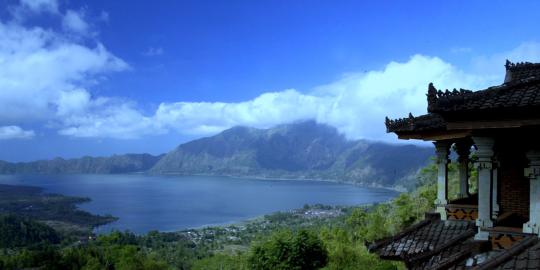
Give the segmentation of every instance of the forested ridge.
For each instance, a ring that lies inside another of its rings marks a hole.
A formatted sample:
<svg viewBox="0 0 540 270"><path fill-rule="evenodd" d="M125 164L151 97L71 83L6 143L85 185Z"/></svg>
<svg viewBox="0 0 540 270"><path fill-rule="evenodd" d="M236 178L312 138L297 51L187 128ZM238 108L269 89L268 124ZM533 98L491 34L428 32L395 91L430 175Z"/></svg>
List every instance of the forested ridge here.
<svg viewBox="0 0 540 270"><path fill-rule="evenodd" d="M0 174L104 174L141 173L164 174L231 176L265 178L296 179L320 179L358 184L368 186L401 187L410 188L415 181L411 181L418 169L426 165L433 152L432 148L413 145L393 144L372 141L348 139L335 128L312 121L306 121L286 124L267 129L258 129L246 127L233 127L213 136L184 143L164 155L136 154L115 155L108 157L87 157L68 159L59 158L27 162L10 162L0 161Z"/></svg>

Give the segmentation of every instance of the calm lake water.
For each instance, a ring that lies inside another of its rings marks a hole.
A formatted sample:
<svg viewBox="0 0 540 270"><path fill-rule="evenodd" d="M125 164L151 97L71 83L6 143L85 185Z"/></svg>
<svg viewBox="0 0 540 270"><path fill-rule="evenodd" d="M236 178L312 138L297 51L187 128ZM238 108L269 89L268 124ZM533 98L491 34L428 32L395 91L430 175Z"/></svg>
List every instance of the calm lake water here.
<svg viewBox="0 0 540 270"><path fill-rule="evenodd" d="M0 175L0 183L37 186L44 188L46 192L92 198L92 202L81 204L80 208L96 214L110 214L120 218L118 221L98 228L98 233L113 229L128 230L138 233L144 233L151 230L171 231L210 225L224 224L243 220L278 211L300 208L305 204L354 205L386 201L398 194L394 191L326 182L265 180L223 177L197 176L157 176L128 174L128 175Z"/></svg>

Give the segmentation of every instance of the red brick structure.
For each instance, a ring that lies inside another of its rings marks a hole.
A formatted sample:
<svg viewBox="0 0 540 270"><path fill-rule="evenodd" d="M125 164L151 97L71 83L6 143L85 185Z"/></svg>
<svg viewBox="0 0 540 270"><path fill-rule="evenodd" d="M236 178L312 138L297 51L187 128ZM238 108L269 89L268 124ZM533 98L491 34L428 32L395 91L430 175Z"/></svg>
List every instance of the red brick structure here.
<svg viewBox="0 0 540 270"><path fill-rule="evenodd" d="M384 259L403 260L410 269L540 269L540 242L538 238L540 231L540 64L526 63L513 64L507 60L504 84L477 91L463 90L439 91L430 83L427 95L428 105L427 114L415 117L410 114L406 118L394 120L386 119L387 131L395 133L400 139L417 139L434 142L436 148L438 169L436 211L427 215L425 220L394 236L371 244L369 249ZM451 148L456 150L459 173L459 200L448 201L448 165ZM472 152L475 158L474 165L478 171L478 194L469 194L468 171Z"/></svg>

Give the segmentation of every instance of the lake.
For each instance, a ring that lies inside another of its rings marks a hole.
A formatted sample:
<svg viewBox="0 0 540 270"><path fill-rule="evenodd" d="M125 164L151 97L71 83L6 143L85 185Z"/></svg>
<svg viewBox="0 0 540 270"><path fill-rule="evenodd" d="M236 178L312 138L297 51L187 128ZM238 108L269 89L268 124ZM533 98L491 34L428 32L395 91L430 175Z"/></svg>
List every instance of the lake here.
<svg viewBox="0 0 540 270"><path fill-rule="evenodd" d="M385 189L359 187L351 185L319 181L288 181L206 176L165 176L127 174L119 175L0 175L0 183L36 186L44 188L45 192L92 198L92 202L81 204L80 208L96 214L110 214L120 218L115 222L98 228L97 232L106 232L112 229L129 230L138 233L144 233L151 230L172 231L211 225L220 225L239 221L274 212L300 208L305 204L354 205L386 201L396 196L397 192Z"/></svg>

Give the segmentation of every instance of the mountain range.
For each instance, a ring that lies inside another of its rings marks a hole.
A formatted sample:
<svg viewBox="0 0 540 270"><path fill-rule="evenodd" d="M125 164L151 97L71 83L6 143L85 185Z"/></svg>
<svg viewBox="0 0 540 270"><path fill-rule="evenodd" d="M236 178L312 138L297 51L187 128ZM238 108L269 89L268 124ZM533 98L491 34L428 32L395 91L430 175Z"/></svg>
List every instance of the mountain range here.
<svg viewBox="0 0 540 270"><path fill-rule="evenodd" d="M86 156L81 158L71 159L56 158L51 160L43 160L28 162L21 162L13 163L0 161L0 174L50 174L73 173L98 174L145 172L152 168L164 155L155 156L148 154L125 154L123 155L115 155L108 157L92 157Z"/></svg>
<svg viewBox="0 0 540 270"><path fill-rule="evenodd" d="M167 154L156 156L145 154L130 154L107 157L86 157L75 159L57 159L28 162L11 163L0 161L0 173L5 174L36 173L124 173L143 172L155 174L212 175L288 179L320 179L374 186L400 186L407 185L418 169L426 165L433 152L432 148L409 145L390 144L363 140L348 140L334 128L314 121L307 121L281 125L268 129L260 129L245 127L233 127L214 136L198 139L182 144Z"/></svg>

